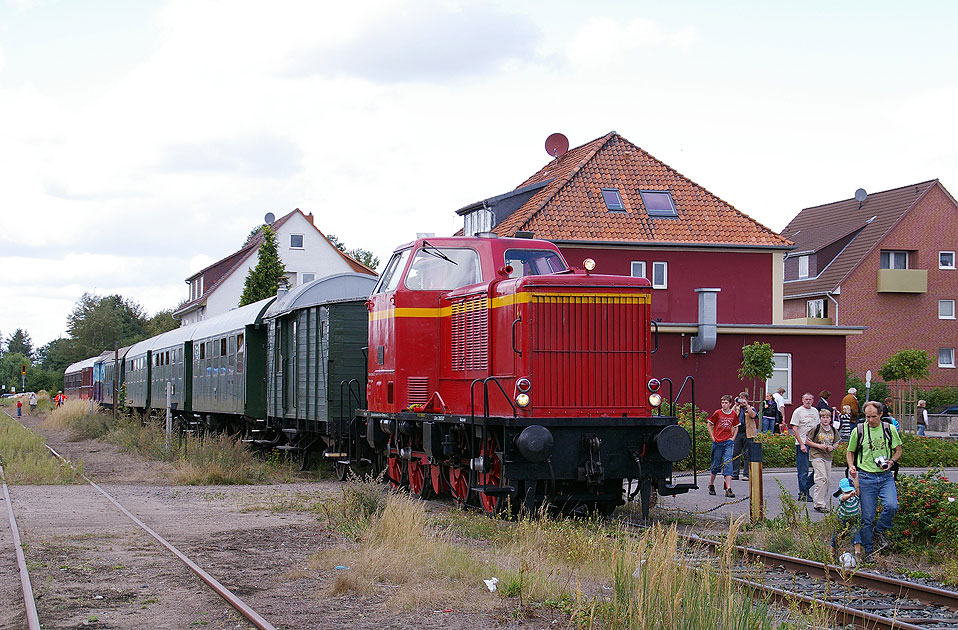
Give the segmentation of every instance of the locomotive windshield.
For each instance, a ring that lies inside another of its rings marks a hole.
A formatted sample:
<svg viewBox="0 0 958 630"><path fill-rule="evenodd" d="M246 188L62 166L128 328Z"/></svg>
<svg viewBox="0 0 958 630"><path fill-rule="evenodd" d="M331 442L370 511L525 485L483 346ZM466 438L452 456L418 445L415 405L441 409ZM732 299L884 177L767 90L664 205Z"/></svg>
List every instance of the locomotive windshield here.
<svg viewBox="0 0 958 630"><path fill-rule="evenodd" d="M481 277L478 253L474 249L437 247L430 245L424 247L416 252L405 280L405 287L414 290L449 290L480 282Z"/></svg>
<svg viewBox="0 0 958 630"><path fill-rule="evenodd" d="M535 275L545 275L565 271L566 267L562 259L556 252L549 250L530 250L510 249L505 252L505 264L512 266L513 270L509 276L514 278Z"/></svg>
<svg viewBox="0 0 958 630"><path fill-rule="evenodd" d="M410 248L399 252L394 253L388 262L375 288L372 293L376 294L394 290L398 285L402 272L410 253Z"/></svg>

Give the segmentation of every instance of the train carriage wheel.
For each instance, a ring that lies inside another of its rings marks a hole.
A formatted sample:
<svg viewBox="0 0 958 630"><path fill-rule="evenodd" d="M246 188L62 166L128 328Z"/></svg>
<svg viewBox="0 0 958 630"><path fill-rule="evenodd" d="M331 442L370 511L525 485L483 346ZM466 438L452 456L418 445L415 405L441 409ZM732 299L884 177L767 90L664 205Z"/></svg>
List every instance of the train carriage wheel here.
<svg viewBox="0 0 958 630"><path fill-rule="evenodd" d="M335 470L336 476L339 481L346 481L349 475L349 466L341 461L337 461L335 464Z"/></svg>
<svg viewBox="0 0 958 630"><path fill-rule="evenodd" d="M466 505L470 503L472 498L471 481L471 470L467 467L451 467L449 470L449 481L450 491L454 500L461 504Z"/></svg>
<svg viewBox="0 0 958 630"><path fill-rule="evenodd" d="M497 443L494 437L489 437L481 448L480 455L491 463L487 464L488 472L477 474L479 485L484 486L500 486L505 485L502 475L502 462L496 451L497 447ZM479 493L479 498L482 509L488 514L496 514L503 497L483 493Z"/></svg>
<svg viewBox="0 0 958 630"><path fill-rule="evenodd" d="M414 456L409 461L407 466L410 492L421 499L428 499L432 497L432 481L431 466L425 463L418 456Z"/></svg>

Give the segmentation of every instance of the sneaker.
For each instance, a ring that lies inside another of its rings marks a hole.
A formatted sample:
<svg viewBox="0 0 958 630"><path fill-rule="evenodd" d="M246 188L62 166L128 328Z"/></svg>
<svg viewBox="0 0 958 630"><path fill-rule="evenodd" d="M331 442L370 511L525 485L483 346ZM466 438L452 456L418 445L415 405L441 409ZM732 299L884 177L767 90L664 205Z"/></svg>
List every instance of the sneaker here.
<svg viewBox="0 0 958 630"><path fill-rule="evenodd" d="M733 474L732 479L735 480L739 480L739 474Z"/></svg>
<svg viewBox="0 0 958 630"><path fill-rule="evenodd" d="M725 492L725 496L729 498L735 498L735 494L733 492L731 488L727 488Z"/></svg>
<svg viewBox="0 0 958 630"><path fill-rule="evenodd" d="M815 505L814 510L820 513L827 513L827 512L826 508L820 506L816 506Z"/></svg>
<svg viewBox="0 0 958 630"><path fill-rule="evenodd" d="M741 480L748 481L749 481L749 476L747 475L742 475Z"/></svg>
<svg viewBox="0 0 958 630"><path fill-rule="evenodd" d="M808 502L814 502L814 500L810 495L806 495L805 497L805 501Z"/></svg>
<svg viewBox="0 0 958 630"><path fill-rule="evenodd" d="M708 491L710 495L716 495L715 485L709 485L708 487Z"/></svg>
<svg viewBox="0 0 958 630"><path fill-rule="evenodd" d="M880 532L876 531L874 535L874 553L881 551L889 547L890 544L884 532Z"/></svg>

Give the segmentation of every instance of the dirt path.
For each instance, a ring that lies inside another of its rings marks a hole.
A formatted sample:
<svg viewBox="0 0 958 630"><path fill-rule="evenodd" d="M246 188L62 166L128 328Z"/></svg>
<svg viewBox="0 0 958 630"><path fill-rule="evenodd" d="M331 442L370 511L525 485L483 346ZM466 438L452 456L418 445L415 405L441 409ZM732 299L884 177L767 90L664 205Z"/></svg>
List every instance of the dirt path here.
<svg viewBox="0 0 958 630"><path fill-rule="evenodd" d="M46 437L50 445L72 461L83 461L86 474L160 534L279 628L465 628L512 627L520 624L510 618L508 601L491 614L434 611L406 612L386 610L384 593L364 597L327 595L337 573L334 566L310 568L308 559L317 551L343 543L316 515L249 508L279 502L292 495L335 495L341 490L335 481L251 486L182 487L168 485L173 469L168 463L143 460L100 441L70 441L64 432L42 429L38 418L24 417L23 422ZM41 620L47 629L72 628L203 628L228 629L252 627L178 561L138 528L90 486L18 486L10 490L24 541ZM0 523L0 628L24 628L19 584L8 526ZM522 627L554 627L550 619L522 621ZM413 550L409 562L417 561Z"/></svg>

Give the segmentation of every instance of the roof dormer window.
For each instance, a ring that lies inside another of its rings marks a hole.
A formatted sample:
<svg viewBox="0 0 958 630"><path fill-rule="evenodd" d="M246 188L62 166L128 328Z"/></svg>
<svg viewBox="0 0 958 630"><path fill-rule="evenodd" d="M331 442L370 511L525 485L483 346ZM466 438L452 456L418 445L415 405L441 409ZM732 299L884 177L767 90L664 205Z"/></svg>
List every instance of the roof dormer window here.
<svg viewBox="0 0 958 630"><path fill-rule="evenodd" d="M641 190L640 194L648 215L651 217L678 217L674 202L669 191L663 191Z"/></svg>
<svg viewBox="0 0 958 630"><path fill-rule="evenodd" d="M603 188L602 191L603 198L609 211L624 211L625 207L618 189L616 188Z"/></svg>
<svg viewBox="0 0 958 630"><path fill-rule="evenodd" d="M798 276L801 280L809 277L809 255L803 255L798 258Z"/></svg>

